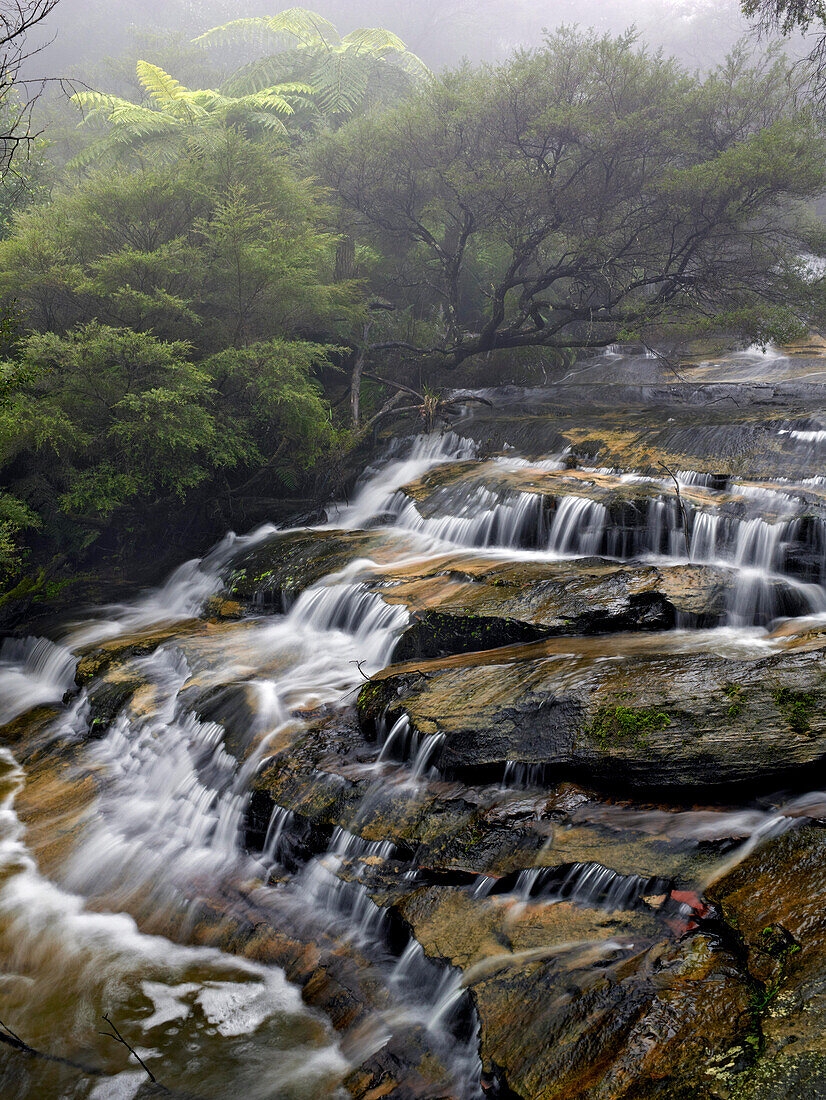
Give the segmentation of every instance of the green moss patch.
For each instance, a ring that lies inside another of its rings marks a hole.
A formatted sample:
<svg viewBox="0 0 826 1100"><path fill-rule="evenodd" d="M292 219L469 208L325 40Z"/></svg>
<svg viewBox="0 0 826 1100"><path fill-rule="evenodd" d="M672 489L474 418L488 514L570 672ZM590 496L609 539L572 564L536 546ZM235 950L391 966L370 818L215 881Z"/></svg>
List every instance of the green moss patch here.
<svg viewBox="0 0 826 1100"><path fill-rule="evenodd" d="M772 693L772 697L792 730L799 734L809 734L812 730L810 716L816 702L815 693L795 691L785 687L775 689Z"/></svg>
<svg viewBox="0 0 826 1100"><path fill-rule="evenodd" d="M611 740L630 740L645 743L648 734L666 729L671 725L669 714L651 709L636 709L620 704L614 706L604 705L599 708L591 724L586 730L586 734L597 739L604 748Z"/></svg>

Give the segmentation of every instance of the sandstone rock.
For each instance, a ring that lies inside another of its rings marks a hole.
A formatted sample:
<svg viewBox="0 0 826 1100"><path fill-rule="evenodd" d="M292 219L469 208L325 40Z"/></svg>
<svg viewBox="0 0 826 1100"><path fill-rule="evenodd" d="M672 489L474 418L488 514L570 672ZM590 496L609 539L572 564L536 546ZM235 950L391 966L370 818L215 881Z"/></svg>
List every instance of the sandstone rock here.
<svg viewBox="0 0 826 1100"><path fill-rule="evenodd" d="M731 660L704 653L630 657L620 661L552 657L527 660L490 653L464 666L457 659L388 671L363 688L359 698L360 721L368 734L379 721L394 721L404 713L419 736L444 735L435 763L444 776L481 778L501 775L508 761L541 767L555 780L571 775L614 787L703 788L737 784L776 784L821 761L826 755L826 680L822 650L781 654L758 660Z"/></svg>

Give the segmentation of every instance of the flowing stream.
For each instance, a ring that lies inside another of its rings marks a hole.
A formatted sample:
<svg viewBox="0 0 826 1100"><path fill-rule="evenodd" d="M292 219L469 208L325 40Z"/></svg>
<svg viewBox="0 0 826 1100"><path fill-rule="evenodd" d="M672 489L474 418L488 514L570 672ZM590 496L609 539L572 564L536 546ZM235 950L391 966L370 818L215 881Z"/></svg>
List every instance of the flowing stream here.
<svg viewBox="0 0 826 1100"><path fill-rule="evenodd" d="M364 876L383 863L416 877L415 860L390 839L362 835L377 806L388 797L415 810L438 783L443 734L415 735L404 716L377 731L377 742L347 764L346 778L360 783L360 799L321 843L306 841L294 812L276 804L253 844L250 823L252 782L273 756L298 739L319 714L350 709L362 683L388 665L411 616L403 603L387 601L368 580L389 562L357 557L303 590L281 612L261 610L209 631L190 629L208 599L221 591L233 562L274 536L271 526L244 538L229 536L203 560L186 563L162 586L128 605L103 608L63 631L58 640L11 638L0 647L0 722L40 713L29 737L9 738L0 752L0 1019L30 1046L87 1067L89 1074L58 1062L6 1059L0 1074L2 1096L133 1100L141 1095L148 1076L122 1045L99 1034L108 1015L165 1087L191 1097L308 1098L342 1095L345 1076L408 1034L445 1069L439 1095L482 1096L477 1022L461 971L431 957L365 886ZM511 449L487 458L460 424L454 432L400 441L365 475L351 501L330 507L324 531L371 531L392 535L392 566L428 563L453 552L492 560L549 563L589 559L662 565L705 564L735 571L724 617L714 625L642 635L567 641L560 661L612 659L643 650L753 656L782 650L781 621L826 622L826 522L819 513L823 479L815 472L826 429L781 427L783 446L816 455L805 477L759 479L682 469L673 476L579 463L566 483L567 450L523 456ZM566 901L609 910L633 910L647 896L668 893L670 877L617 873L597 862L575 861L561 868L528 867L508 875L467 874L466 893L480 904L549 905ZM729 865L805 812L799 797L769 805L672 812L605 806L601 821L665 834L690 846L725 839ZM355 1023L336 1026L287 979L288 942L314 945L317 965L345 957L372 991ZM153 632L158 641L129 660L134 696L98 737L87 691L75 689L76 661L99 644ZM548 777L514 763L479 796L491 807L544 785ZM243 708L229 717L204 714L195 701L227 686L243 685ZM422 503L402 488L457 462L463 472ZM610 495L582 492L590 484L639 491L639 503L617 510ZM543 490L526 486L558 478L554 508ZM596 948L599 961L626 946L610 940Z"/></svg>

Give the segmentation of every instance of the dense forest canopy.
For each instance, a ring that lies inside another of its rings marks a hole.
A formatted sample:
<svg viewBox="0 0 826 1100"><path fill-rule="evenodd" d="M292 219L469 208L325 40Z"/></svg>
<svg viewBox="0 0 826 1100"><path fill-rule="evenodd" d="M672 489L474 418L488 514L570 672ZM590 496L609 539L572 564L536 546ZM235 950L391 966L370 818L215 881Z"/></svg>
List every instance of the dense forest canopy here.
<svg viewBox="0 0 826 1100"><path fill-rule="evenodd" d="M103 64L75 51L72 81L44 98L23 135L32 147L0 211L0 298L3 314L0 378L0 567L8 599L36 599L81 562L159 542L207 540L223 529L309 505L372 431L410 413L431 426L449 403L455 368L514 371L527 355L549 376L578 355L624 341L647 343L717 331L744 343L789 338L820 322L824 299L818 263L826 242L816 203L826 187L822 115L798 49L752 37L701 70L656 51L637 30L538 29L536 4L320 4L320 10L216 3L143 5L141 32L127 34L128 7L84 10L113 55ZM767 31L811 30L820 6L744 4L745 11ZM675 5L680 25L745 28L738 5ZM58 41L35 58L40 65L73 45L72 0L61 0ZM4 94L7 117L23 90L12 81ZM479 23L487 28L484 47L472 36ZM641 28L655 6L639 4Z"/></svg>

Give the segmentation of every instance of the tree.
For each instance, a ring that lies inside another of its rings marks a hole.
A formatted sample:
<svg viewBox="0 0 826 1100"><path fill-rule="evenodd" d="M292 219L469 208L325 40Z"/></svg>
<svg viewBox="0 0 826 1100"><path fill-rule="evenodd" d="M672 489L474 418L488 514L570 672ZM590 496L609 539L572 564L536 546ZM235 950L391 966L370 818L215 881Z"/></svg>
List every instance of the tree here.
<svg viewBox="0 0 826 1100"><path fill-rule="evenodd" d="M324 229L324 210L313 187L296 177L266 149L229 130L207 157L194 152L165 167L93 174L81 186L17 218L12 234L0 244L0 304L16 303L17 331L5 333L5 362L0 363L0 467L6 496L0 496L0 583L25 565L28 594L63 561L74 569L96 549L124 551L154 538L168 542L169 529L207 540L228 526L255 522L255 495L269 489L268 511L276 515L326 468L340 443L319 379L334 372L341 345L361 317L360 296L355 286L333 281L336 238ZM29 565L23 560L21 532L33 548Z"/></svg>
<svg viewBox="0 0 826 1100"><path fill-rule="evenodd" d="M805 34L814 31L814 43L805 61L813 92L818 100L826 100L826 4L821 0L742 0L742 9L747 18L751 19L759 32L764 35L777 33L788 36L798 32Z"/></svg>
<svg viewBox="0 0 826 1100"><path fill-rule="evenodd" d="M312 374L328 355L327 347L282 338L222 352L201 363L193 362L193 349L185 343L159 341L152 335L90 322L62 335L47 333L28 336L14 359L0 364L0 468L7 491L0 493L0 592L18 579L25 560L19 534L27 529L36 530L39 566L60 566L67 556L82 557L103 537L111 549L124 549L136 534L161 533L185 507L192 521L205 511L225 525L242 496L264 480L281 493L295 490L337 443L327 405Z"/></svg>
<svg viewBox="0 0 826 1100"><path fill-rule="evenodd" d="M632 34L614 40L564 31L549 37L543 49L519 53L502 67L450 72L410 102L380 117L360 120L317 142L309 156L317 173L338 197L352 230L385 257L377 269L376 287L400 309L413 305L415 323L407 336L392 332L368 346L368 358L395 354L427 371L441 371L488 352L540 346L557 352L651 338L651 333L700 321L761 340L807 321L819 292L799 258L801 250L822 247L794 204L819 193L826 177L824 151L811 117L794 106L794 93L772 57L753 72L741 55L703 81L637 46Z"/></svg>
<svg viewBox="0 0 826 1100"><path fill-rule="evenodd" d="M149 105L136 104L115 96L89 91L74 93L71 101L86 114L84 125L103 124L108 132L74 158L69 165L79 167L107 158L120 159L126 151L152 155L158 159L172 161L189 146L203 140L210 130L233 128L244 130L262 129L271 133L286 135L288 131L283 119L295 113L295 98L313 94L310 86L299 84L279 84L242 97L229 97L212 90L190 90L158 67L142 60L137 63L138 78L149 99Z"/></svg>
<svg viewBox="0 0 826 1100"><path fill-rule="evenodd" d="M821 0L743 0L742 6L745 15L756 22L764 30L777 30L784 34L789 34L796 30L807 31L814 22L826 22L826 4Z"/></svg>
<svg viewBox="0 0 826 1100"><path fill-rule="evenodd" d="M0 130L0 177L10 173L21 148L28 149L37 139L31 128L31 114L42 81L21 81L21 70L25 62L31 55L26 45L29 32L44 22L58 4L60 0L0 0L0 101L4 115Z"/></svg>
<svg viewBox="0 0 826 1100"><path fill-rule="evenodd" d="M242 68L228 82L227 91L232 94L248 95L281 81L301 81L313 86L317 108L327 118L337 123L357 112L366 101L372 83L409 86L426 78L430 73L422 61L409 51L397 35L381 28L359 29L341 37L333 24L316 13L300 8L291 8L271 17L238 19L208 31L194 41L206 46L244 43L256 46L276 46L276 51Z"/></svg>
<svg viewBox="0 0 826 1100"><path fill-rule="evenodd" d="M324 211L315 188L291 174L269 151L231 131L223 131L208 157L194 151L169 166L155 165L142 172L109 171L91 176L81 187L19 217L14 234L0 245L0 300L15 303L23 329L62 333L91 320L153 333L166 340L188 340L202 356L233 347L284 336L336 343L358 316L359 296L351 284L334 282L335 237L325 230Z"/></svg>

